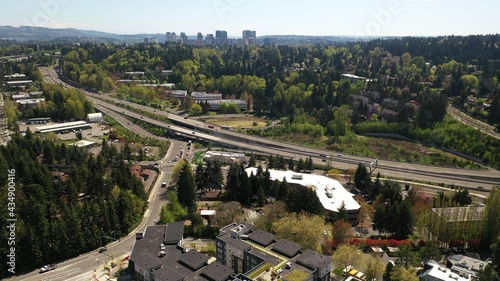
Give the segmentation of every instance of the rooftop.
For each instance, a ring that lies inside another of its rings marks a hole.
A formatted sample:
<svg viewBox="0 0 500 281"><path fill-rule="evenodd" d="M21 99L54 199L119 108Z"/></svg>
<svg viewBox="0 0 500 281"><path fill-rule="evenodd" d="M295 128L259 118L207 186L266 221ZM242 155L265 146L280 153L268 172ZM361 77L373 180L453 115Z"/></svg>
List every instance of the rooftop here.
<svg viewBox="0 0 500 281"><path fill-rule="evenodd" d="M261 245L266 246L267 246L273 242L275 238L275 235L270 233L266 231L261 230L257 230L255 231L254 231L248 235L249 239Z"/></svg>
<svg viewBox="0 0 500 281"><path fill-rule="evenodd" d="M167 245L172 243L176 244L177 242L178 241L183 239L184 227L184 222L182 221L168 224L167 223L166 228L164 241Z"/></svg>
<svg viewBox="0 0 500 281"><path fill-rule="evenodd" d="M445 267L440 265L436 262L434 261L430 261L426 267L430 267L428 269L423 271L420 275L421 279L422 278L429 276L433 278L431 280L454 281L471 281L471 276L462 274L461 276L458 274L452 272L451 269Z"/></svg>
<svg viewBox="0 0 500 281"><path fill-rule="evenodd" d="M186 281L225 281L232 274L231 270L220 264L214 268L205 265L209 262L209 257L193 250L184 253L184 249L176 244L164 245L163 251L160 245L166 240L173 240L177 237L182 238L183 233L178 231L179 227L183 226L184 222L171 223L173 224L147 226L144 235L141 239L136 240L130 259L133 263L135 270L141 274L145 274L145 272L151 272L150 278L159 281L177 281L181 280ZM207 279L201 275L204 272L207 272ZM223 278L228 272L226 279ZM172 235L169 239L168 235Z"/></svg>
<svg viewBox="0 0 500 281"><path fill-rule="evenodd" d="M344 203L347 211L352 211L359 210L360 206L353 197L354 195L346 190L338 181L324 176L312 174L301 173L297 173L293 171L269 170L271 181L277 180L282 181L284 177L289 184L296 184L308 187L314 189L320 201L325 209L330 211L337 212L339 207ZM247 168L246 171L249 176L253 173L254 175L257 174L257 168Z"/></svg>
<svg viewBox="0 0 500 281"><path fill-rule="evenodd" d="M311 249L308 249L302 253L296 261L306 266L309 266L315 268L322 268L331 263L331 257L319 254Z"/></svg>
<svg viewBox="0 0 500 281"><path fill-rule="evenodd" d="M202 270L201 274L209 278L210 280L215 281L223 281L228 279L234 272L234 271L226 267L220 263L218 262L213 262Z"/></svg>
<svg viewBox="0 0 500 281"><path fill-rule="evenodd" d="M179 261L183 263L189 267L194 270L197 270L207 263L209 259L209 257L203 254L202 254L195 250L192 250L185 253L180 256Z"/></svg>
<svg viewBox="0 0 500 281"><path fill-rule="evenodd" d="M457 267L477 272L483 269L487 264L487 262L467 256L461 255L452 255L447 258L447 259L453 266L457 266Z"/></svg>
<svg viewBox="0 0 500 281"><path fill-rule="evenodd" d="M302 247L302 246L286 239L279 239L272 247L272 249L277 252L281 253L290 258L293 257L298 254Z"/></svg>

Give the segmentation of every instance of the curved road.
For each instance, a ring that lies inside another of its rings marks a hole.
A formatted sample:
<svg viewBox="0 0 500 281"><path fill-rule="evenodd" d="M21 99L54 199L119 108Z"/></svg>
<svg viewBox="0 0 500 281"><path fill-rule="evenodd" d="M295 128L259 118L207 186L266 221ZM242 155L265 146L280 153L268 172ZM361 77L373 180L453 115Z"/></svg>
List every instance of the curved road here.
<svg viewBox="0 0 500 281"><path fill-rule="evenodd" d="M453 117L464 124L482 132L483 133L495 138L500 139L500 133L495 132L495 128L492 126L479 120L477 120L456 108L451 105L448 105L447 110L448 113Z"/></svg>

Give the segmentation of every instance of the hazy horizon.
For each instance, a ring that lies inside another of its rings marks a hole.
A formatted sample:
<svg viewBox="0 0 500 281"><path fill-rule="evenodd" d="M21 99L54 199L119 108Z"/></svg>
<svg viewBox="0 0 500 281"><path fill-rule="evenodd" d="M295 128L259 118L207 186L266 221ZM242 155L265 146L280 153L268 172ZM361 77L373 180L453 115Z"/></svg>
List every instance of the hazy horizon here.
<svg viewBox="0 0 500 281"><path fill-rule="evenodd" d="M73 0L22 0L17 2L5 2L0 13L0 25L18 26L33 26L53 28L72 28L105 32L124 35L174 32L179 35L182 31L191 36L200 32L205 35L220 30L227 30L230 37L241 37L242 30L256 30L257 36L276 35L334 36L410 36L421 37L455 35L496 34L500 25L500 18L495 14L500 8L500 2L488 0L474 8L464 0L362 0L355 3L342 2L338 3L323 0L309 1L305 7L303 1L269 1L257 0L253 1L233 0L197 0L169 2L159 2L148 0L139 2L130 0L118 1L101 1L91 0L84 2Z"/></svg>

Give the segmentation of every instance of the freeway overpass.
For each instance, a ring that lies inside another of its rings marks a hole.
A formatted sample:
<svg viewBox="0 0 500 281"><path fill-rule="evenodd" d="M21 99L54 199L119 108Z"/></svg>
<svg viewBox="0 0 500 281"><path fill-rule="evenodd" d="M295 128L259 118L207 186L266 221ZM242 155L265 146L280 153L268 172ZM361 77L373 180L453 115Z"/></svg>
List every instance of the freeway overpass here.
<svg viewBox="0 0 500 281"><path fill-rule="evenodd" d="M311 156L316 165L324 165L323 158L318 155L325 154L331 156L333 166L340 169L355 169L358 163L363 163L367 165L372 162L372 158L349 155L340 155L331 151L309 148L287 143L274 141L258 137L225 130L216 131L207 127L209 125L196 120L188 119L178 115L161 111L154 114L166 116L171 122L181 125L177 126L149 118L114 105L109 102L119 103L151 112L152 108L124 101L105 95L98 95L83 91L96 104L146 122L188 135L190 134L198 138L217 143L222 143L228 146L262 154L278 154L282 156L297 159ZM465 187L486 192L494 185L500 185L500 172L489 168L485 169L468 169L441 167L384 160L378 160L377 171L385 176L397 178L410 179L428 182L435 182ZM54 70L47 68L40 68L45 77L57 83L70 87L60 80Z"/></svg>

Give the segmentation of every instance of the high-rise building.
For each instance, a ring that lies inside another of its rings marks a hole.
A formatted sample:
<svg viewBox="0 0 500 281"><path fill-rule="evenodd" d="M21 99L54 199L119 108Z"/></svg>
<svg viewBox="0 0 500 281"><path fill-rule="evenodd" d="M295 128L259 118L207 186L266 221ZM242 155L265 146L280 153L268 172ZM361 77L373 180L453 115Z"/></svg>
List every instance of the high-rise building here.
<svg viewBox="0 0 500 281"><path fill-rule="evenodd" d="M188 43L188 39L185 33L183 32L181 32L180 35L181 41L182 39L182 44L185 45Z"/></svg>
<svg viewBox="0 0 500 281"><path fill-rule="evenodd" d="M215 44L215 39L213 34L207 34L206 37L206 45L207 45L211 46Z"/></svg>
<svg viewBox="0 0 500 281"><path fill-rule="evenodd" d="M198 32L197 37L197 45L203 45L203 36L201 32Z"/></svg>
<svg viewBox="0 0 500 281"><path fill-rule="evenodd" d="M228 42L227 31L219 30L216 31L215 44L219 46L222 45L227 45Z"/></svg>
<svg viewBox="0 0 500 281"><path fill-rule="evenodd" d="M175 32L167 32L166 35L166 42L169 43L173 43L177 42L177 37Z"/></svg>
<svg viewBox="0 0 500 281"><path fill-rule="evenodd" d="M246 30L245 29L242 33L243 41L244 45L255 45L257 41L256 36L256 31Z"/></svg>

